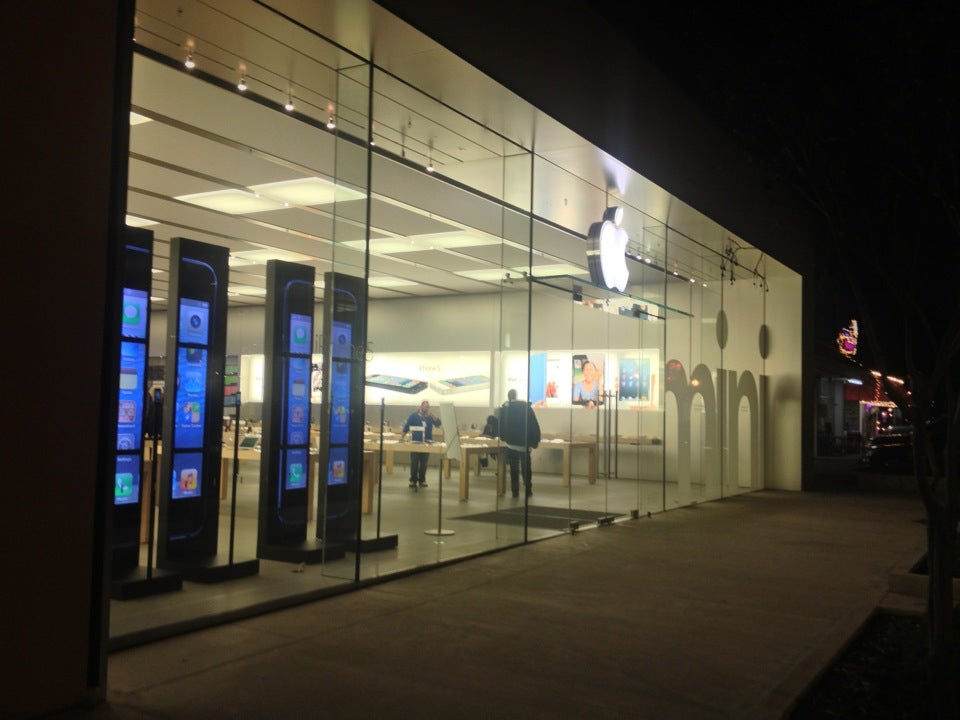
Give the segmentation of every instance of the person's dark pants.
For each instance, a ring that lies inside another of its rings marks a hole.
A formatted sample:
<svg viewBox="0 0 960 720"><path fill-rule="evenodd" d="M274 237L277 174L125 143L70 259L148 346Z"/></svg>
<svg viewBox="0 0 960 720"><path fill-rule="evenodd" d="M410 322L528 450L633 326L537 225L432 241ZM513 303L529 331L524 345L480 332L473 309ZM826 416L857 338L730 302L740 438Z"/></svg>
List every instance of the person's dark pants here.
<svg viewBox="0 0 960 720"><path fill-rule="evenodd" d="M508 465L510 470L511 486L511 490L514 497L519 496L519 478L522 470L522 473L527 494L532 494L532 480L531 457L529 450L522 451L506 448L506 453Z"/></svg>
<svg viewBox="0 0 960 720"><path fill-rule="evenodd" d="M426 471L429 459L429 453L410 452L410 483L426 484Z"/></svg>

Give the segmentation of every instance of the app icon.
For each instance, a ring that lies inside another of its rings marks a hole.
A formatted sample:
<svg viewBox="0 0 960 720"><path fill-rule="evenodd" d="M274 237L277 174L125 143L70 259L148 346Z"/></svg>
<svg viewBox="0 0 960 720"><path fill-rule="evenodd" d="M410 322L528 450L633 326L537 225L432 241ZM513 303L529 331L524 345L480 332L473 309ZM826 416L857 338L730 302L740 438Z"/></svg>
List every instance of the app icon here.
<svg viewBox="0 0 960 720"><path fill-rule="evenodd" d="M137 369L132 367L121 367L120 371L119 386L120 390L135 390L138 386L138 376Z"/></svg>
<svg viewBox="0 0 960 720"><path fill-rule="evenodd" d="M334 460L331 465L331 472L332 478L337 479L345 479L345 462L342 460Z"/></svg>
<svg viewBox="0 0 960 720"><path fill-rule="evenodd" d="M129 302L124 304L122 311L122 319L124 324L139 324L140 320L140 308L138 303L133 302Z"/></svg>
<svg viewBox="0 0 960 720"><path fill-rule="evenodd" d="M131 496L133 491L133 473L119 472L115 476L115 498L125 498Z"/></svg>
<svg viewBox="0 0 960 720"><path fill-rule="evenodd" d="M118 423L122 424L135 422L137 415L137 404L135 401L125 400L120 400L118 407Z"/></svg>
<svg viewBox="0 0 960 720"><path fill-rule="evenodd" d="M196 313L194 313L189 316L189 325L195 330L200 328L202 324L202 319L200 315Z"/></svg>
<svg viewBox="0 0 960 720"><path fill-rule="evenodd" d="M179 484L181 492L190 492L196 490L198 478L198 470L195 468L185 468L181 470Z"/></svg>
<svg viewBox="0 0 960 720"><path fill-rule="evenodd" d="M301 463L291 463L288 468L288 474L287 483L291 486L304 484L303 467Z"/></svg>
<svg viewBox="0 0 960 720"><path fill-rule="evenodd" d="M129 433L125 433L121 434L118 434L117 449L120 450L131 450L135 449L134 435Z"/></svg>

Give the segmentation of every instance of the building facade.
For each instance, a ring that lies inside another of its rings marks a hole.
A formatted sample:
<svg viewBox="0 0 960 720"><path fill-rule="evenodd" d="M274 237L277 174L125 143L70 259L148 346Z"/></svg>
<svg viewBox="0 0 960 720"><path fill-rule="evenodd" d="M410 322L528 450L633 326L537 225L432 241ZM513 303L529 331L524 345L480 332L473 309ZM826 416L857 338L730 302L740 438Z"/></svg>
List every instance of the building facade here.
<svg viewBox="0 0 960 720"><path fill-rule="evenodd" d="M363 377L364 446L379 456L359 521L363 538L396 534L396 546L321 560L317 583L291 589L278 580L267 599L300 602L404 572L561 533L567 528L514 520L519 508L546 507L568 522L637 517L761 488L801 489L813 414L804 381L809 232L799 217L627 46L591 58L573 50L582 32L605 38L608 27L585 8L561 5L564 22L536 23L534 8L449 9L442 3L316 3L277 1L260 3L140 3L66 9L56 45L37 70L52 85L66 59L85 59L86 90L70 86L62 99L81 109L68 124L48 119L30 128L20 163L38 188L48 155L76 181L56 214L37 196L16 209L18 242L26 262L43 269L56 293L39 292L29 277L14 279L8 290L31 299L17 338L53 318L68 356L15 361L43 386L15 433L14 472L43 486L14 489L5 565L18 581L51 589L38 601L12 597L9 651L27 659L14 716L34 714L103 695L108 648L148 640L193 622L171 592L136 600L111 599L110 533L117 383L111 320L120 301L117 268L123 227L140 224L153 234L149 361L168 392L172 238L186 238L230 251L226 353L237 360L243 424L258 427L272 404L264 389L267 259L314 268L312 415L330 411L322 390L334 341L326 285L346 276L365 286L363 335L350 343ZM497 458L481 470L481 453L436 454L426 490L407 487L406 454L389 450L411 412L426 399L442 420L443 439L465 448L513 388L532 402L545 438L533 454L534 494L516 501L496 484ZM218 512L237 516L237 534L221 538L220 550L254 558L261 468L238 464L243 479L224 495ZM52 453L43 451L50 420L39 406L67 407ZM311 499L309 537L321 536L323 483ZM260 557L260 577L289 576L288 567ZM488 52L494 32L503 53ZM25 36L42 28L25 19Z"/></svg>

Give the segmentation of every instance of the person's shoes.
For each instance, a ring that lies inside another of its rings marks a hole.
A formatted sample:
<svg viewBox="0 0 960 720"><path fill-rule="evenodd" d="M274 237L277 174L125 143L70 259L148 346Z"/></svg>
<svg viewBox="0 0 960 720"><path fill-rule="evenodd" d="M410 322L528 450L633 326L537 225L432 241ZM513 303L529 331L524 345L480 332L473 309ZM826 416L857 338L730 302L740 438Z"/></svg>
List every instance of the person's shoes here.
<svg viewBox="0 0 960 720"><path fill-rule="evenodd" d="M414 481L410 481L409 483L409 487L411 488L415 488L417 487L417 483Z"/></svg>
<svg viewBox="0 0 960 720"><path fill-rule="evenodd" d="M420 482L419 485L420 488L424 488L428 487L427 483L425 482Z"/></svg>

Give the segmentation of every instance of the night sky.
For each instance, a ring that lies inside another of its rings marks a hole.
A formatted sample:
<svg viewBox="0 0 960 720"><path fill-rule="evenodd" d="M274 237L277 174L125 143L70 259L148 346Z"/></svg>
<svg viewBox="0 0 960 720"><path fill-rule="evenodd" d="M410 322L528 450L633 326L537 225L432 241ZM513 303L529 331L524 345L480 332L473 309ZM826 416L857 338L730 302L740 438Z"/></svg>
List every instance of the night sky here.
<svg viewBox="0 0 960 720"><path fill-rule="evenodd" d="M612 29L633 44L739 144L771 177L801 193L824 223L817 252L816 345L825 347L853 317L877 335L872 343L861 334L861 359L866 366L904 374L909 334L917 363L941 340L941 328L960 308L960 168L956 164L960 142L960 79L959 4L944 2L854 2L753 5L742 9L728 3L694 2L644 6L600 1L591 2L610 20Z"/></svg>

